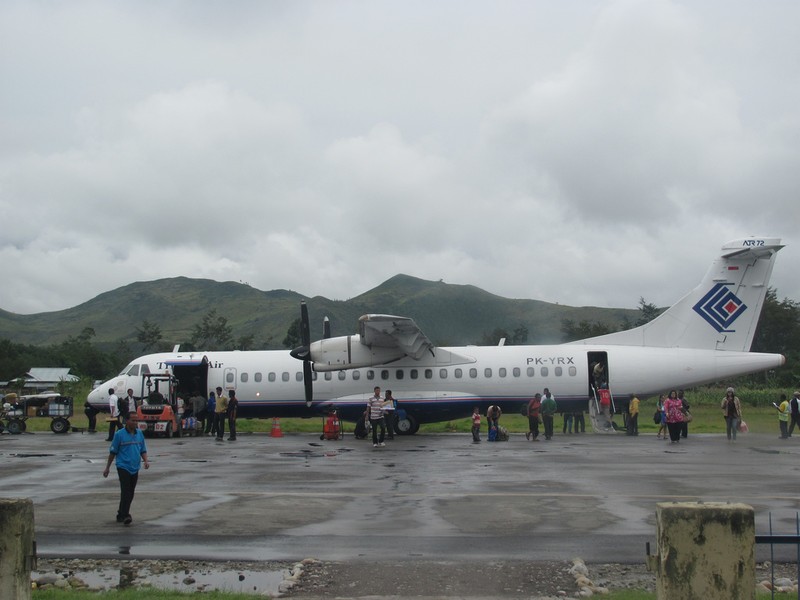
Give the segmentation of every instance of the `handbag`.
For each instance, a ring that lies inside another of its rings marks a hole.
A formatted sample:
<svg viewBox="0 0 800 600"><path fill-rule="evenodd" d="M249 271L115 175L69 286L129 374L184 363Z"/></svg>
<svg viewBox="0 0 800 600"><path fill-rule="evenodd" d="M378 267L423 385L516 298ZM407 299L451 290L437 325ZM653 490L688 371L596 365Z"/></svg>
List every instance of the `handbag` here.
<svg viewBox="0 0 800 600"><path fill-rule="evenodd" d="M654 414L653 416L653 420L655 424L660 424L661 422L661 411L657 409Z"/></svg>
<svg viewBox="0 0 800 600"><path fill-rule="evenodd" d="M740 433L746 433L750 430L748 426L744 420L741 420L738 429Z"/></svg>
<svg viewBox="0 0 800 600"><path fill-rule="evenodd" d="M688 423L692 421L693 417L691 413L687 410L683 410L685 411L682 411L683 415L683 421Z"/></svg>

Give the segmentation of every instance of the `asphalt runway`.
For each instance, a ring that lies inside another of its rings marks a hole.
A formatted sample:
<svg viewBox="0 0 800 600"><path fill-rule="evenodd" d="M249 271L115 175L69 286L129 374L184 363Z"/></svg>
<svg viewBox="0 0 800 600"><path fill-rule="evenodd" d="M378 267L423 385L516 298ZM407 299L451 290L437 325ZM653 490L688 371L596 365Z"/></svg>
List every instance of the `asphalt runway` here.
<svg viewBox="0 0 800 600"><path fill-rule="evenodd" d="M676 446L647 434L632 438L619 434L556 435L552 441L527 442L523 434L513 434L508 442L472 444L469 434L399 436L379 450L349 435L338 441L321 441L315 434L291 434L278 439L262 434L240 435L237 442L216 442L210 437L148 440L151 469L142 471L132 509L134 523L128 527L114 522L119 489L114 469L107 480L102 477L108 446L103 434L0 434L0 496L33 499L38 555L45 557L130 557L218 560L298 560L309 557L335 561L376 560L570 560L578 555L588 562L642 563L646 542L655 540L655 503L671 501L742 501L755 507L757 534L774 533L796 534L797 526L800 437L782 441L776 436L748 434L731 444L723 435L693 435ZM791 561L796 555L795 548L775 548ZM769 558L769 547L757 546L757 559Z"/></svg>

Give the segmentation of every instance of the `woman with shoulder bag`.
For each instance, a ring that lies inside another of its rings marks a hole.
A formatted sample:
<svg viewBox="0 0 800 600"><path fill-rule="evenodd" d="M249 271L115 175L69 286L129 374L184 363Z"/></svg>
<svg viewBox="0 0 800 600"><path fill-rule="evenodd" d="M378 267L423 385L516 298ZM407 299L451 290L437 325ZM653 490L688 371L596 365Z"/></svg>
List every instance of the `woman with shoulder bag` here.
<svg viewBox="0 0 800 600"><path fill-rule="evenodd" d="M742 417L741 410L741 406L739 398L735 396L735 391L733 387L729 387L726 391L726 395L722 401L721 406L726 423L726 429L727 439L735 441L740 422Z"/></svg>

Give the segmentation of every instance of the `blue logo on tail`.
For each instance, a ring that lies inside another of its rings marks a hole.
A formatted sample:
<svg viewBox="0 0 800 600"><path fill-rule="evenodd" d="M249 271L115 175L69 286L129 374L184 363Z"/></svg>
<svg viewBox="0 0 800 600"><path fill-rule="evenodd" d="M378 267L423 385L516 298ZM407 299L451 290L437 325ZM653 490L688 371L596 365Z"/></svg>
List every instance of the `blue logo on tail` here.
<svg viewBox="0 0 800 600"><path fill-rule="evenodd" d="M720 333L735 332L730 327L739 316L748 308L729 288L733 283L718 283L692 308Z"/></svg>

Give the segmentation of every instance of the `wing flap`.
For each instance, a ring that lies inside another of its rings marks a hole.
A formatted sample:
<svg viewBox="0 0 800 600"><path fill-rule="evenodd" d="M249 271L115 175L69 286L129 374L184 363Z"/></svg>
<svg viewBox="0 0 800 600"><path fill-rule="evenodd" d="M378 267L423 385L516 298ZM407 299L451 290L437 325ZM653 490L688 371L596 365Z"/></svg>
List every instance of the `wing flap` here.
<svg viewBox="0 0 800 600"><path fill-rule="evenodd" d="M396 348L400 350L406 355L417 360L423 357L426 352L433 352L434 344L421 331L412 318L388 315L368 314L359 318L360 342L368 347L391 348Z"/></svg>

